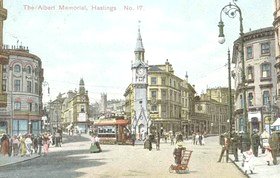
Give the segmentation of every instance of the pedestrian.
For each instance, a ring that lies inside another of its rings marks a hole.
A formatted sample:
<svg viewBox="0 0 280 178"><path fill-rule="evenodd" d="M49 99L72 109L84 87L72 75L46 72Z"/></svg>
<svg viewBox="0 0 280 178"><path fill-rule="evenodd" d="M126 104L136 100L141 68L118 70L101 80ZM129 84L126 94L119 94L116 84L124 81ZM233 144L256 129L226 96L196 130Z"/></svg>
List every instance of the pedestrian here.
<svg viewBox="0 0 280 178"><path fill-rule="evenodd" d="M199 133L199 139L198 137L199 143L201 146L202 144L202 135L203 134Z"/></svg>
<svg viewBox="0 0 280 178"><path fill-rule="evenodd" d="M263 132L260 136L260 139L262 151L262 154L264 154L266 150L266 147L269 146L268 139L269 141L269 134L266 130L265 128Z"/></svg>
<svg viewBox="0 0 280 178"><path fill-rule="evenodd" d="M131 136L132 146L136 145L135 144L136 137L135 133L132 133Z"/></svg>
<svg viewBox="0 0 280 178"><path fill-rule="evenodd" d="M13 156L17 156L19 152L19 141L17 135L14 135L12 141L13 152Z"/></svg>
<svg viewBox="0 0 280 178"><path fill-rule="evenodd" d="M171 145L174 145L174 136L171 132L170 135Z"/></svg>
<svg viewBox="0 0 280 178"><path fill-rule="evenodd" d="M22 135L20 138L20 147L21 157L25 156L27 151L26 151L25 136L26 135Z"/></svg>
<svg viewBox="0 0 280 178"><path fill-rule="evenodd" d="M150 152L152 149L152 145L153 135L151 134L149 134L148 139L148 148Z"/></svg>
<svg viewBox="0 0 280 178"><path fill-rule="evenodd" d="M272 152L271 153L272 150L269 146L265 148L265 159L267 163L268 167L273 161Z"/></svg>
<svg viewBox="0 0 280 178"><path fill-rule="evenodd" d="M50 141L50 137L46 132L43 136L42 143L43 143L44 155L45 156L48 154L49 150Z"/></svg>
<svg viewBox="0 0 280 178"><path fill-rule="evenodd" d="M160 133L158 131L157 135L156 144L156 150L160 150Z"/></svg>
<svg viewBox="0 0 280 178"><path fill-rule="evenodd" d="M238 156L238 148L239 138L237 134L237 132L233 132L232 135L230 143L231 145L234 157L234 161L237 162L239 161Z"/></svg>
<svg viewBox="0 0 280 178"><path fill-rule="evenodd" d="M97 146L96 142L97 142L95 134L94 136L93 134L91 138L90 153L99 153L100 151L98 147Z"/></svg>
<svg viewBox="0 0 280 178"><path fill-rule="evenodd" d="M195 138L195 145L197 145L199 140L199 135L200 134L196 133Z"/></svg>
<svg viewBox="0 0 280 178"><path fill-rule="evenodd" d="M176 145L176 146L173 152L173 155L175 163L175 164L179 165L177 164L181 164L182 152L183 150L187 150L186 149L183 145L183 142L178 142Z"/></svg>
<svg viewBox="0 0 280 178"><path fill-rule="evenodd" d="M100 144L100 140L97 134L95 139L97 148L100 150L101 153L102 151Z"/></svg>
<svg viewBox="0 0 280 178"><path fill-rule="evenodd" d="M222 149L220 155L220 156L217 162L221 162L221 160L225 152L226 152L226 162L228 162L229 156L229 149L230 141L228 133L224 133L222 139L223 137L223 140L221 144L222 144Z"/></svg>
<svg viewBox="0 0 280 178"><path fill-rule="evenodd" d="M37 136L33 138L33 144L34 152L37 153L38 149L38 137L40 136Z"/></svg>
<svg viewBox="0 0 280 178"><path fill-rule="evenodd" d="M273 131L275 130L273 129L271 129L272 133L270 137L269 138L269 145L271 149L271 152L273 160L273 164L276 165L277 163L277 158L278 142L278 138L279 140L277 133Z"/></svg>
<svg viewBox="0 0 280 178"><path fill-rule="evenodd" d="M257 132L257 130L254 130L251 136L252 144L252 150L255 157L258 157L258 151L260 144L260 137Z"/></svg>
<svg viewBox="0 0 280 178"><path fill-rule="evenodd" d="M193 145L195 145L196 139L196 135L193 131L192 135Z"/></svg>
<svg viewBox="0 0 280 178"><path fill-rule="evenodd" d="M253 174L254 167L253 160L254 162L254 157L255 157L253 153L252 148L250 150L243 152L244 158L244 171L246 175L247 175L250 170L251 174Z"/></svg>
<svg viewBox="0 0 280 178"><path fill-rule="evenodd" d="M32 153L31 148L32 143L31 136L30 135L26 135L25 143L26 147L26 156L31 156Z"/></svg>
<svg viewBox="0 0 280 178"><path fill-rule="evenodd" d="M204 134L202 134L202 138L201 141L202 145L205 145L205 138Z"/></svg>
<svg viewBox="0 0 280 178"><path fill-rule="evenodd" d="M9 139L7 135L5 134L4 133L1 139L1 152L4 156L8 156L9 154Z"/></svg>
<svg viewBox="0 0 280 178"><path fill-rule="evenodd" d="M42 135L39 135L37 139L38 149L38 153L41 157L42 148L43 144L42 143Z"/></svg>

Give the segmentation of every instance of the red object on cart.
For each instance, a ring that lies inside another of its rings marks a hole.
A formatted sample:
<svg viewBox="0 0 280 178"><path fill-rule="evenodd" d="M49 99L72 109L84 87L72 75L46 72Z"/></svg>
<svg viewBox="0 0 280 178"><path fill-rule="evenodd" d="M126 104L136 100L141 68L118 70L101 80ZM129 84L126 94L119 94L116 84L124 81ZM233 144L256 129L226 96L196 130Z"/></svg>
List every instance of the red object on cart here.
<svg viewBox="0 0 280 178"><path fill-rule="evenodd" d="M176 165L172 164L169 168L169 172L172 173L172 172L181 173L187 173L189 172L189 168L188 166L192 152L194 151L190 150L182 150L181 163L182 164L178 164Z"/></svg>

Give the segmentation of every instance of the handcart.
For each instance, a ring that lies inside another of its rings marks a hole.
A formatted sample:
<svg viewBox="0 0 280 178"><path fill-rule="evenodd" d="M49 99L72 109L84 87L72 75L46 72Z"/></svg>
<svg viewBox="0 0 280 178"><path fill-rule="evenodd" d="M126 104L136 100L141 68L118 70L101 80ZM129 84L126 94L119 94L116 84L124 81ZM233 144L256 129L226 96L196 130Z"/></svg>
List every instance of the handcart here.
<svg viewBox="0 0 280 178"><path fill-rule="evenodd" d="M182 150L181 163L182 164L178 164L176 165L172 164L169 168L169 172L172 173L174 172L179 173L189 173L189 169L188 164L190 160L191 155L193 151L191 150Z"/></svg>

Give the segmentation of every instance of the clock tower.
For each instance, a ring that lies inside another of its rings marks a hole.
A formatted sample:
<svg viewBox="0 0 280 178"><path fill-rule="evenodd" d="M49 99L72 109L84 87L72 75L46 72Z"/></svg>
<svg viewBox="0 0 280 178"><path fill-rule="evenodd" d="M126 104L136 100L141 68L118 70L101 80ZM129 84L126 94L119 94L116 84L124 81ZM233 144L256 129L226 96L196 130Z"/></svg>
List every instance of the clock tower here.
<svg viewBox="0 0 280 178"><path fill-rule="evenodd" d="M149 118L147 110L147 97L148 75L148 64L145 62L144 57L145 50L143 46L140 30L140 28L138 28L138 34L135 51L134 50L135 55L135 59L132 64L131 68L132 72L132 83L134 90L134 109L132 117L132 130L136 135L138 139L145 139L146 135L148 134L148 130L150 125Z"/></svg>

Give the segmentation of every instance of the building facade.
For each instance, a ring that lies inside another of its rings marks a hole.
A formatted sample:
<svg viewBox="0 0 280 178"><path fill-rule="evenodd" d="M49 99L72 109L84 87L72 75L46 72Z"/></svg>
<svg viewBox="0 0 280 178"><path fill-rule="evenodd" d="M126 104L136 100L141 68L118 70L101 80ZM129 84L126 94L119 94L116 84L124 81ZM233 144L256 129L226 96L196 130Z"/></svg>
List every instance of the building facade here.
<svg viewBox="0 0 280 178"><path fill-rule="evenodd" d="M167 59L164 65L150 65L148 72L148 104L150 112L150 117L153 124L156 128L158 130L162 129L167 132L168 131L176 132L181 131L185 134L189 134L189 124L191 120L190 115L194 110L193 103L195 91L193 87L188 83L188 76L183 80L175 75L172 66Z"/></svg>
<svg viewBox="0 0 280 178"><path fill-rule="evenodd" d="M273 123L274 119L273 113L278 113L275 103L276 99L276 90L277 74L274 66L277 65L275 59L275 44L274 29L271 27L255 30L244 34L244 54L245 64L246 98L243 97L243 88L241 76L242 64L239 53L238 45L239 39L235 41L232 61L234 65L233 70L233 74L235 86L235 110L234 114L235 118L235 126L236 130L243 131L246 125L250 133L254 130L263 131L264 128L270 129L269 128L270 123ZM248 124L245 123L243 113L243 100L246 99L248 115L247 114Z"/></svg>
<svg viewBox="0 0 280 178"><path fill-rule="evenodd" d="M4 65L3 70L3 91L7 93L7 107L1 110L0 119L6 122L6 129L9 134L14 135L22 134L27 133L39 134L41 131L41 121L43 108L42 101L42 83L44 80L43 73L44 71L42 67L41 59L35 55L31 54L28 49L22 46L13 46L10 49L9 46L4 46L4 51L9 57L9 61L8 65Z"/></svg>
<svg viewBox="0 0 280 178"><path fill-rule="evenodd" d="M194 115L192 115L193 120L192 118L191 129L195 132L199 132L211 134L221 134L227 131L229 127L229 108L228 103L223 103L221 99L222 98L224 98L220 96L228 96L228 92L226 93L222 92L228 90L225 88L214 88L210 89L207 89L206 93L201 95L200 97L196 97L195 104L195 111ZM214 94L214 99L212 99L212 93L217 93L216 97Z"/></svg>
<svg viewBox="0 0 280 178"><path fill-rule="evenodd" d="M9 64L8 63L8 57L4 52L2 49L3 43L3 28L4 20L6 20L7 16L7 10L3 8L3 0L0 0L0 109L6 107L7 105L7 94L4 92L2 87L3 83L3 65ZM0 133L3 132L5 132L4 128L6 123L0 120Z"/></svg>
<svg viewBox="0 0 280 178"><path fill-rule="evenodd" d="M88 91L85 90L85 86L84 81L83 79L80 79L79 86L79 91L68 91L66 98L63 101L62 105L61 118L59 118L61 121L62 128L65 129L70 125L76 126L78 128L83 132L87 132L88 128L91 124L89 120L89 102Z"/></svg>
<svg viewBox="0 0 280 178"><path fill-rule="evenodd" d="M277 107L280 108L280 4L279 0L274 0L275 2L275 12L273 13L274 17L274 20L273 25L274 29L275 45L274 43L275 49L275 58L276 62L274 68L275 66L277 78L276 79L276 100L275 102ZM277 117L279 117L279 113L277 113Z"/></svg>

